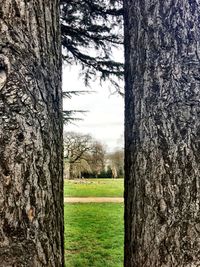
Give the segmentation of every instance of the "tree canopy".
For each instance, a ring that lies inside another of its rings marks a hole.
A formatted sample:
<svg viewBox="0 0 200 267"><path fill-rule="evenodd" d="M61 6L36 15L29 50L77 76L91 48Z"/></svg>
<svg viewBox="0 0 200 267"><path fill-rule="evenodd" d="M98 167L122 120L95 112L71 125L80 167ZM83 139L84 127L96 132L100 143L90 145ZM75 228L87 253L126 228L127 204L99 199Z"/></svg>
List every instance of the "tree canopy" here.
<svg viewBox="0 0 200 267"><path fill-rule="evenodd" d="M64 157L70 167L69 172L70 178L74 178L74 176L79 177L81 172L94 173L96 175L102 170L104 166L105 150L104 145L102 144L98 141L94 139L91 135L78 133L74 132L65 132L64 135Z"/></svg>
<svg viewBox="0 0 200 267"><path fill-rule="evenodd" d="M85 85L89 85L90 80L95 79L99 79L100 82L108 80L111 84L115 91L123 95L118 80L123 78L124 68L123 62L118 62L116 58L116 51L123 48L123 28L122 30L123 13L122 0L104 0L100 1L94 0L60 0L60 6L61 12L60 16L61 30L61 39L63 50L63 61L69 65L79 65L80 69ZM63 113L64 123L69 123L75 120L79 120L79 116L75 116L85 111L79 110L65 110ZM89 91L80 90L74 91L69 88L63 92L63 97L70 97L77 94L88 93Z"/></svg>
<svg viewBox="0 0 200 267"><path fill-rule="evenodd" d="M111 153L108 152L105 145L100 142L90 135L74 132L64 132L64 155L66 175L65 176L70 179L84 176L85 177L112 177L114 178L119 177L123 177L123 161L124 155L123 150L116 150Z"/></svg>
<svg viewBox="0 0 200 267"><path fill-rule="evenodd" d="M114 77L120 78L123 77L123 62L117 62L114 57L114 48L118 48L123 45L122 22L122 17L123 13L122 2L121 0L104 0L100 1L94 0L61 0L60 4L61 6L61 28L63 52L63 59L69 64L80 64L82 68L82 73L84 76L86 86L92 77L97 76L102 80L109 79L116 87L117 85Z"/></svg>

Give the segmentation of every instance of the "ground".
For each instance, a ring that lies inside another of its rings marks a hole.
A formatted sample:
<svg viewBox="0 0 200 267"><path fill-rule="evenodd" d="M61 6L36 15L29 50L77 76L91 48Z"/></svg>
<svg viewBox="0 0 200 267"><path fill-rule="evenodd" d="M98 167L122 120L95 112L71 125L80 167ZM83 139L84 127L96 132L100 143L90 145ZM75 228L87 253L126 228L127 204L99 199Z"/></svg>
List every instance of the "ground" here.
<svg viewBox="0 0 200 267"><path fill-rule="evenodd" d="M123 203L124 199L121 197L65 197L64 199L64 203Z"/></svg>
<svg viewBox="0 0 200 267"><path fill-rule="evenodd" d="M123 203L78 203L74 204L68 202L65 206L65 255L66 267L123 267L123 240L124 236L123 221ZM123 181L121 180L100 179L100 180L73 181L65 182L65 195L71 195L74 197L79 196L86 196L90 193L94 199L101 191L103 197L108 196L112 193L112 197L122 195L123 189ZM73 189L71 193L68 185ZM89 188L85 187L84 185L89 185ZM84 192L84 186L85 188L86 192Z"/></svg>
<svg viewBox="0 0 200 267"><path fill-rule="evenodd" d="M77 180L65 180L64 187L64 196L67 197L123 197L123 187L124 179L81 179Z"/></svg>

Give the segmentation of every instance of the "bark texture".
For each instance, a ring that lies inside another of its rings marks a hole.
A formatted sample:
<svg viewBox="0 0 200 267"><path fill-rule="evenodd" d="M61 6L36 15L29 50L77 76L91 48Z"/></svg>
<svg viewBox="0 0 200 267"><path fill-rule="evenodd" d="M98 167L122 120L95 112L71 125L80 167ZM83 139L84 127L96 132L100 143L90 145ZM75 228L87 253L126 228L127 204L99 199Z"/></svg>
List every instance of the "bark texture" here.
<svg viewBox="0 0 200 267"><path fill-rule="evenodd" d="M125 114L126 118L125 127L125 211L125 267L196 267L200 265L200 118L200 2L195 0L124 0L125 16L125 88L126 92L125 103Z"/></svg>
<svg viewBox="0 0 200 267"><path fill-rule="evenodd" d="M44 266L55 267L63 266L63 194L62 171L62 122L61 91L61 57L58 0L0 0L0 125L0 267Z"/></svg>

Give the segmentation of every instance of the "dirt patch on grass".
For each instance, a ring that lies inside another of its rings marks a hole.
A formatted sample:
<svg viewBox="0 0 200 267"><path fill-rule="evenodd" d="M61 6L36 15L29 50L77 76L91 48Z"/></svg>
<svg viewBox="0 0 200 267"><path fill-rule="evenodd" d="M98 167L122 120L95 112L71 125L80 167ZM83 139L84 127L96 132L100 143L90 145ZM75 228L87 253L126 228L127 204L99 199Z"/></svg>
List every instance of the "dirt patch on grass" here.
<svg viewBox="0 0 200 267"><path fill-rule="evenodd" d="M124 198L120 197L65 197L64 199L64 203L122 203L124 202Z"/></svg>

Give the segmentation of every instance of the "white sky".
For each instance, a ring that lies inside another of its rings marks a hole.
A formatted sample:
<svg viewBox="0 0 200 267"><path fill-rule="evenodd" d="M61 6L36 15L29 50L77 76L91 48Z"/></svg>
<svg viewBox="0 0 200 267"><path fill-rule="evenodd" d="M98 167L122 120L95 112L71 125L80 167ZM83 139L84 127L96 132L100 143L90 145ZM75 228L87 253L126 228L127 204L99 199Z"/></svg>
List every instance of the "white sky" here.
<svg viewBox="0 0 200 267"><path fill-rule="evenodd" d="M77 121L72 124L66 125L64 128L65 131L73 131L91 135L98 140L102 142L106 145L108 150L111 151L117 148L123 148L124 117L124 100L121 95L115 94L111 94L111 89L109 89L109 85L105 83L100 87L99 82L95 82L90 85L92 91L96 92L84 95L74 96L70 99L64 99L63 108L67 110L87 110L88 112L83 115L76 114L84 119L81 121ZM63 66L63 91L78 90L88 90L88 88L85 88L82 78L79 78L78 67L68 68L70 67Z"/></svg>

